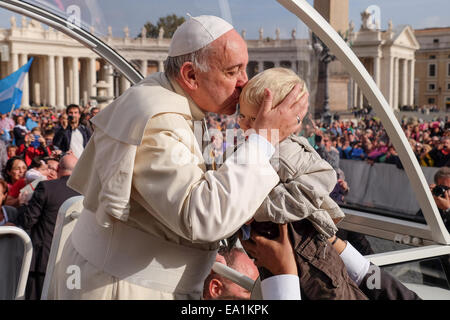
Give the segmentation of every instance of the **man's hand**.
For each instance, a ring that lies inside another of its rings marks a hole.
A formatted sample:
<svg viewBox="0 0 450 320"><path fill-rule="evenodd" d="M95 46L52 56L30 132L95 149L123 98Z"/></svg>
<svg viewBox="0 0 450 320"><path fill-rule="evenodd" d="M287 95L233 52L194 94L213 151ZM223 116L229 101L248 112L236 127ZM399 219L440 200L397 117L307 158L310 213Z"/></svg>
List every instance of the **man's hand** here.
<svg viewBox="0 0 450 320"><path fill-rule="evenodd" d="M46 140L41 136L39 136L38 140L43 147L46 147Z"/></svg>
<svg viewBox="0 0 450 320"><path fill-rule="evenodd" d="M433 196L435 200L436 204L438 208L445 211L446 210L449 208L450 208L450 198L448 192L445 193L445 198L441 197L439 197Z"/></svg>
<svg viewBox="0 0 450 320"><path fill-rule="evenodd" d="M307 112L308 108L308 93L304 94L300 100L296 102L297 98L301 92L301 86L297 84L279 105L273 108L272 109L273 97L272 92L268 89L265 90L264 100L254 123L253 128L257 133L262 135L270 142L275 145L286 138L291 134L301 129L301 123ZM278 137L271 135L271 130L278 130Z"/></svg>
<svg viewBox="0 0 450 320"><path fill-rule="evenodd" d="M51 153L51 157L55 157L55 158L61 155L62 153L62 151L60 150L53 150Z"/></svg>
<svg viewBox="0 0 450 320"><path fill-rule="evenodd" d="M26 134L24 138L24 140L25 146L29 146L30 145L33 140L34 142L34 136L30 134Z"/></svg>
<svg viewBox="0 0 450 320"><path fill-rule="evenodd" d="M241 242L244 248L255 260L255 265L267 268L273 275L290 274L298 275L293 248L289 240L287 226L286 224L282 225L279 225L280 234L278 238L271 240L264 237L252 231L250 240L242 241Z"/></svg>
<svg viewBox="0 0 450 320"><path fill-rule="evenodd" d="M446 190L444 194L444 197L438 197L434 195L433 196L434 199L438 208L445 211L446 210L449 208L450 208L450 198L449 194L450 190ZM430 187L431 193L436 186L436 184L430 184Z"/></svg>

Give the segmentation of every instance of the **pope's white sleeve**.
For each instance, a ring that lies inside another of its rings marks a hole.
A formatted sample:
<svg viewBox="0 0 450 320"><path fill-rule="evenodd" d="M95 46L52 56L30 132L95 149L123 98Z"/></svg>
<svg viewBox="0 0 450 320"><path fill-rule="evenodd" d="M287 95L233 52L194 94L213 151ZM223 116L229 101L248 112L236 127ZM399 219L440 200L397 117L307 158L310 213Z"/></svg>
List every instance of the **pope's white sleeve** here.
<svg viewBox="0 0 450 320"><path fill-rule="evenodd" d="M180 236L194 242L211 242L223 239L233 234L246 222L250 220L267 195L279 183L279 177L270 164L270 158L274 151L273 146L264 138L255 134L250 136L248 140L229 156L218 170L205 171L205 166L195 138L183 117L172 114L153 118L146 129L142 144L137 148L133 177L133 185L140 197L139 203L160 222ZM168 124L176 129L167 131Z"/></svg>
<svg viewBox="0 0 450 320"><path fill-rule="evenodd" d="M367 273L370 266L370 262L362 255L347 241L347 244L345 248L341 253L340 256L344 263L347 269L347 271L351 279L359 285L364 277Z"/></svg>
<svg viewBox="0 0 450 320"><path fill-rule="evenodd" d="M261 286L262 296L264 300L301 300L300 285L300 281L298 275L287 274L269 277L261 281Z"/></svg>

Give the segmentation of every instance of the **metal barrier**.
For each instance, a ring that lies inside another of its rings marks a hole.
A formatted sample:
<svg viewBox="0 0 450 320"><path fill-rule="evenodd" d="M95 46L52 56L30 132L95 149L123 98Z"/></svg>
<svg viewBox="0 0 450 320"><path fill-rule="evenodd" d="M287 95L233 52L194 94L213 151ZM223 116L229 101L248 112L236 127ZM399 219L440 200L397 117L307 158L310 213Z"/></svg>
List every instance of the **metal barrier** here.
<svg viewBox="0 0 450 320"><path fill-rule="evenodd" d="M410 182L404 170L398 169L394 164L376 163L371 165L364 161L350 160L340 159L340 168L344 171L346 180L350 188L350 192L345 198L346 202L358 204L378 208L388 209L394 212L400 212L411 215L415 215L420 208ZM428 167L421 167L424 175L428 183L432 183L434 174L440 168Z"/></svg>
<svg viewBox="0 0 450 320"><path fill-rule="evenodd" d="M0 235L11 235L19 237L22 241L24 246L22 261L18 283L14 296L16 300L25 300L25 292L27 280L32 258L33 250L31 240L27 233L23 230L17 227L11 226L2 226L0 229Z"/></svg>

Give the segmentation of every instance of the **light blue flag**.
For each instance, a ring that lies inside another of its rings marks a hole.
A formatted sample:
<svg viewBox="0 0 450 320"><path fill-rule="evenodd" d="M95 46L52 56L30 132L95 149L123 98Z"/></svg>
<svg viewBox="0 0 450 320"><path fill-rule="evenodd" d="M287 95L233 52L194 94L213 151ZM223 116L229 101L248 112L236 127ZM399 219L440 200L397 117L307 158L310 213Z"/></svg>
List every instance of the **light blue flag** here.
<svg viewBox="0 0 450 320"><path fill-rule="evenodd" d="M22 98L22 90L25 77L31 65L33 58L31 58L27 63L11 74L3 79L0 80L0 113L7 113L11 112L15 108L20 107Z"/></svg>

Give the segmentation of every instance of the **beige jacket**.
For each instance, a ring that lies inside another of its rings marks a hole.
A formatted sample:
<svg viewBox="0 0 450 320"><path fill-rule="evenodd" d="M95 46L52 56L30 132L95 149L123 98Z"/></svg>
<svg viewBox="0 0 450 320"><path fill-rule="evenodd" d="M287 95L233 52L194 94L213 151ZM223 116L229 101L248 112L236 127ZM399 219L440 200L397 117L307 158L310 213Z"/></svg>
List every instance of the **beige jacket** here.
<svg viewBox="0 0 450 320"><path fill-rule="evenodd" d="M292 135L280 143L279 149L271 160L272 164L277 171L281 181L270 193L258 210L255 216L255 221L270 221L281 224L300 220L306 218L310 220L318 231L328 238L334 235L337 231L334 221L341 221L345 215L336 203L329 195L335 187L337 181L336 174L330 164L321 158L310 144L306 138Z"/></svg>
<svg viewBox="0 0 450 320"><path fill-rule="evenodd" d="M232 234L244 223L249 220L279 179L267 158L262 157L258 166L240 161L227 160L218 171L206 171L200 148L193 134L193 120L201 120L205 115L174 81L169 81L163 73L155 73L128 90L123 95L93 118L96 129L67 184L85 196L84 206L96 215L97 220L104 228L114 223L123 223L162 239L185 246L214 251L218 246L218 241ZM255 144L247 143L236 151L234 159L244 158L248 151L255 148Z"/></svg>

